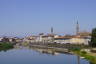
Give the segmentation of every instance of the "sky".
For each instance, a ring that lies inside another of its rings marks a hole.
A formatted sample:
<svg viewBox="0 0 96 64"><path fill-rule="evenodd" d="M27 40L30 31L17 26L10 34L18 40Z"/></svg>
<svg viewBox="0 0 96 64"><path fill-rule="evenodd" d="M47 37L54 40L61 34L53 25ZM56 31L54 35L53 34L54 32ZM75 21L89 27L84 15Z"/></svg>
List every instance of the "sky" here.
<svg viewBox="0 0 96 64"><path fill-rule="evenodd" d="M35 35L39 33L50 33L50 30L52 26L54 29L54 33L57 34L63 34L61 35L70 34L75 34L76 23L78 19L78 21L80 26L80 31L87 31L91 32L92 29L96 27L96 0L0 0L0 36L22 36L31 35Z"/></svg>

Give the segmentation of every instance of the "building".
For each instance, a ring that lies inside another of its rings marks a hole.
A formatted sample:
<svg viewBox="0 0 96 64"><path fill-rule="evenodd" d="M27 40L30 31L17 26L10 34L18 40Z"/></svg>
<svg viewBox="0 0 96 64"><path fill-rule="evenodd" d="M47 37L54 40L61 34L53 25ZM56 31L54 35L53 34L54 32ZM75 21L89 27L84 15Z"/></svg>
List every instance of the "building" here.
<svg viewBox="0 0 96 64"><path fill-rule="evenodd" d="M54 39L54 43L66 44L70 43L70 37L58 36L59 37L55 36Z"/></svg>
<svg viewBox="0 0 96 64"><path fill-rule="evenodd" d="M3 37L0 37L0 43L2 41Z"/></svg>
<svg viewBox="0 0 96 64"><path fill-rule="evenodd" d="M36 40L38 36L27 36L29 37L25 37L23 40L23 42L28 42L29 44L29 42L33 43L37 41Z"/></svg>
<svg viewBox="0 0 96 64"><path fill-rule="evenodd" d="M45 35L42 33L41 33L37 36L29 36L24 38L23 41L23 42L36 43L42 43L40 44L45 43L52 43L54 38L54 35L50 34Z"/></svg>
<svg viewBox="0 0 96 64"><path fill-rule="evenodd" d="M76 27L76 35L79 35L79 31L80 29L78 21L77 20Z"/></svg>
<svg viewBox="0 0 96 64"><path fill-rule="evenodd" d="M73 36L70 40L70 44L81 44L88 45L90 40L92 39L89 37L77 36Z"/></svg>
<svg viewBox="0 0 96 64"><path fill-rule="evenodd" d="M42 36L42 41L45 42L52 43L53 41L54 35L48 34L49 35Z"/></svg>
<svg viewBox="0 0 96 64"><path fill-rule="evenodd" d="M79 44L80 45L81 44L88 45L90 40L92 39L89 37L76 36L68 36L70 37L66 36L57 36L59 37L55 37L54 40L55 43L66 44Z"/></svg>

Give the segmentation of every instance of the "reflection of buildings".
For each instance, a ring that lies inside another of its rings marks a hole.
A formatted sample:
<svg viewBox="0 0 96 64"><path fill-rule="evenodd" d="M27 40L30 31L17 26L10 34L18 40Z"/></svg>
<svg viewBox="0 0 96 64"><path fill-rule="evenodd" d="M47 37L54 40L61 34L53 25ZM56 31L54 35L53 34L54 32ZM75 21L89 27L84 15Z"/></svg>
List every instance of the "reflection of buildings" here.
<svg viewBox="0 0 96 64"><path fill-rule="evenodd" d="M80 56L77 56L77 64L80 64Z"/></svg>
<svg viewBox="0 0 96 64"><path fill-rule="evenodd" d="M55 51L53 50L55 49L48 49L44 48L46 49L42 48L32 47L29 49L32 49L38 52L45 54L58 55L59 53Z"/></svg>

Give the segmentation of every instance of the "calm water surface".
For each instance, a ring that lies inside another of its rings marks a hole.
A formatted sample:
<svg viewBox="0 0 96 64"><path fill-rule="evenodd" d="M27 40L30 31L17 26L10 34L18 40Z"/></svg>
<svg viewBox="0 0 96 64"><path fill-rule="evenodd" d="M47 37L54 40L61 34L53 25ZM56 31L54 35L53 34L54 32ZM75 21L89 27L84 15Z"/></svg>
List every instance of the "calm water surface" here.
<svg viewBox="0 0 96 64"><path fill-rule="evenodd" d="M6 51L1 51L0 54L0 64L89 64L89 62L87 60L78 58L78 56L69 54L67 54L61 53L63 54L59 53L51 53L53 54L49 53L45 52L46 53L42 52L44 53L39 52L43 50L35 50L29 49L23 48L25 49L15 49L9 50L5 52Z"/></svg>

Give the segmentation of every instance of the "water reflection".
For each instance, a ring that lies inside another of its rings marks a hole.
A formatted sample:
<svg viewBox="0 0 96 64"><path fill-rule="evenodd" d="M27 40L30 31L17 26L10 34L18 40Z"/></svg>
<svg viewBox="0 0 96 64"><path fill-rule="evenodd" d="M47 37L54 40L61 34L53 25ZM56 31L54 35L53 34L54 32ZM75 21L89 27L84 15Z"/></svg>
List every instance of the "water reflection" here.
<svg viewBox="0 0 96 64"><path fill-rule="evenodd" d="M80 64L80 56L77 55L77 60L78 64Z"/></svg>
<svg viewBox="0 0 96 64"><path fill-rule="evenodd" d="M54 49L49 48L51 49L45 48L32 47L26 46L27 47L19 46L17 47L14 48L14 49L6 51L7 52L0 52L0 64L89 64L89 62L84 59L82 59L78 56L65 52L61 52L58 48L58 50Z"/></svg>
<svg viewBox="0 0 96 64"><path fill-rule="evenodd" d="M53 49L40 48L34 47L30 47L28 48L36 51L40 53L53 55L57 55L61 54L61 52L58 52ZM80 61L80 56L77 55L77 64L81 64ZM73 54L69 53L62 52L63 55L64 54L71 55Z"/></svg>
<svg viewBox="0 0 96 64"><path fill-rule="evenodd" d="M55 48L57 49L53 48L49 48L45 47L47 48L37 47L32 46L34 47L30 46L32 47L28 46L24 47L26 46L17 46L19 47L15 47L15 49L24 49L25 48L36 51L37 52L44 54L57 55L61 54L65 54L69 55L67 54L71 55L73 54L65 51L60 50L60 48Z"/></svg>
<svg viewBox="0 0 96 64"><path fill-rule="evenodd" d="M46 49L34 48L29 48L36 51L40 53L53 55L58 55L60 53L53 50L55 49Z"/></svg>

